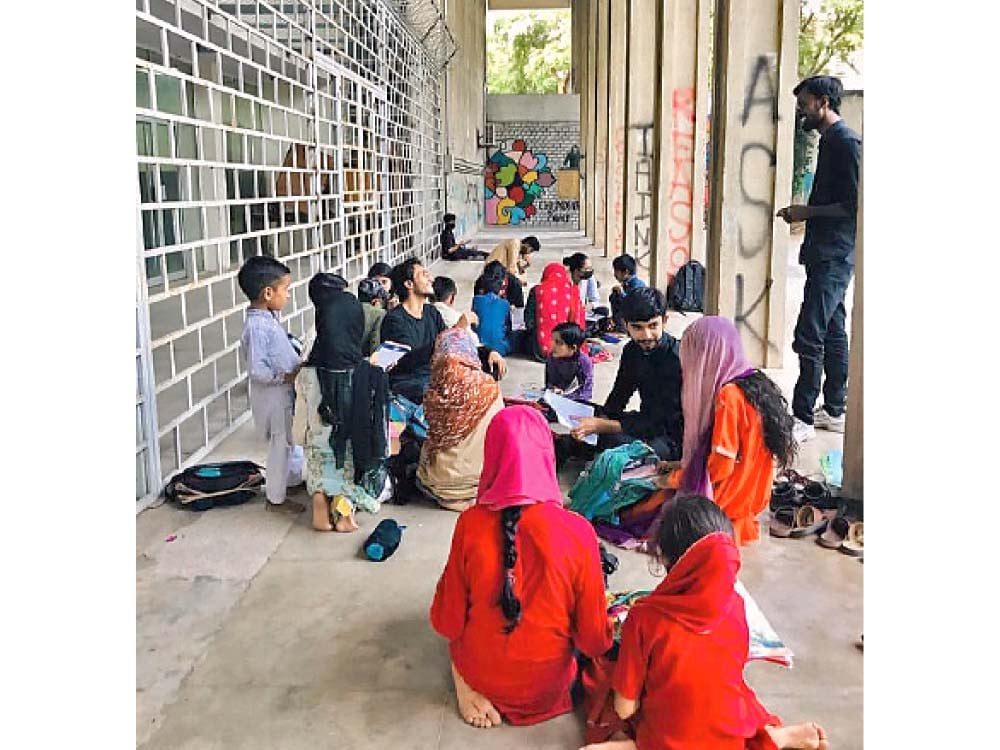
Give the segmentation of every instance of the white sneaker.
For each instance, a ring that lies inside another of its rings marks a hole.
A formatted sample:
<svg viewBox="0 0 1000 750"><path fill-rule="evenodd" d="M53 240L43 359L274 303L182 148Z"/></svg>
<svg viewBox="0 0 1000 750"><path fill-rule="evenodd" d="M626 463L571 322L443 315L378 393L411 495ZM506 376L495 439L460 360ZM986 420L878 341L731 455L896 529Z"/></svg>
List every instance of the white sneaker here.
<svg viewBox="0 0 1000 750"><path fill-rule="evenodd" d="M815 438L815 427L805 423L796 417L794 418L793 433L793 437L796 442L800 444L812 439Z"/></svg>
<svg viewBox="0 0 1000 750"><path fill-rule="evenodd" d="M813 415L814 419L813 425L817 429L823 429L834 432L840 433L844 433L845 428L846 416L843 414L837 417L831 416L824 407L820 407L815 410Z"/></svg>

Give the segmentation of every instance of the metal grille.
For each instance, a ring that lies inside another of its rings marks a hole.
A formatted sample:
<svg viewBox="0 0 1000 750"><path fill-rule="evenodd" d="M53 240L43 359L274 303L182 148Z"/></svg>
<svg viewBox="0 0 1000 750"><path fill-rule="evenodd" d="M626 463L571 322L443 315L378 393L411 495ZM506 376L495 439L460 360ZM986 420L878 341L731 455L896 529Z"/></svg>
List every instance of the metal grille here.
<svg viewBox="0 0 1000 750"><path fill-rule="evenodd" d="M306 290L310 275L322 269L357 278L377 259L392 262L411 252L425 258L432 252L443 200L439 73L416 38L385 1L215 3L208 0L136 0L136 117L139 239L137 281L137 500L156 494L170 474L196 461L250 416L248 382L238 351L246 304L234 278L239 267L248 257L264 253L290 265L294 284L281 320L291 332L303 337L314 326Z"/></svg>

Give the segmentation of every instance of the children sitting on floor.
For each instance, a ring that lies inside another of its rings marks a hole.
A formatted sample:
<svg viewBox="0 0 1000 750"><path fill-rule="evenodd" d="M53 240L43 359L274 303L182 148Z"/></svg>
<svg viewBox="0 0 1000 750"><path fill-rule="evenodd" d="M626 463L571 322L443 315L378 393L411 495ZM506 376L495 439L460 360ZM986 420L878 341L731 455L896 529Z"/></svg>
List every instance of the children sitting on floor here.
<svg viewBox="0 0 1000 750"><path fill-rule="evenodd" d="M593 384L593 364L589 356L580 349L585 340L583 329L575 323L566 322L555 326L552 333L552 351L546 361L545 372L545 385L547 389L571 399L587 403L592 398Z"/></svg>
<svg viewBox="0 0 1000 750"><path fill-rule="evenodd" d="M607 616L599 544L588 521L563 508L549 426L539 411L527 406L511 406L500 411L488 426L476 505L462 513L455 526L448 560L437 586L430 612L431 625L448 640L459 710L465 721L479 729L499 725L502 719L516 725L534 724L573 710L569 691L577 672L575 650L594 658L604 653L612 644L612 630Z"/></svg>
<svg viewBox="0 0 1000 750"><path fill-rule="evenodd" d="M434 306L438 311L448 327L453 327L459 324L460 320L464 314L470 325L476 324L479 320L469 312L461 313L455 309L454 304L457 293L457 286L452 278L444 276L436 276L433 283ZM470 334L475 345L480 347L480 342L476 333L470 329Z"/></svg>
<svg viewBox="0 0 1000 750"><path fill-rule="evenodd" d="M445 260L455 261L462 260L484 260L489 255L485 251L481 251L466 243L457 241L454 236L454 231L456 224L456 216L452 213L446 213L443 218L444 226L440 236L441 257Z"/></svg>
<svg viewBox="0 0 1000 750"><path fill-rule="evenodd" d="M620 313L621 304L628 294L636 290L647 286L645 282L636 276L636 261L632 256L625 254L614 257L612 262L613 274L618 284L613 287L609 296L609 301L614 325L616 330L625 330L625 324Z"/></svg>
<svg viewBox="0 0 1000 750"><path fill-rule="evenodd" d="M489 264L478 282L479 287L472 303L472 310L478 318L478 323L473 326L483 343L505 356L518 348L515 344L515 338L520 345L520 338L515 337L512 328L511 303L499 295L506 280L507 273L499 263Z"/></svg>
<svg viewBox="0 0 1000 750"><path fill-rule="evenodd" d="M815 723L781 726L778 718L766 710L742 677L748 654L749 635L744 602L734 588L741 561L730 522L715 504L700 495L672 499L666 504L656 536L654 553L668 573L654 591L634 603L623 626L619 651L612 678L614 711L622 722L605 730L613 733L608 741L587 745L584 750L683 750L696 747L714 750L774 750L778 748L804 748L823 750L828 747L825 731Z"/></svg>
<svg viewBox="0 0 1000 750"><path fill-rule="evenodd" d="M267 509L297 514L304 510L304 504L285 499L291 475L290 466L294 451L292 438L293 383L302 363L277 315L287 302L292 277L289 267L274 259L264 256L252 256L240 269L237 275L238 285L250 301L241 340L241 349L252 386L250 390L250 406L257 432L268 442L265 489ZM294 484L302 480L296 476Z"/></svg>
<svg viewBox="0 0 1000 750"><path fill-rule="evenodd" d="M694 322L685 332L680 347L684 427L682 468L669 477L669 486L682 492L702 494L715 501L732 522L737 543L742 545L760 538L759 523L756 519L770 501L775 459L782 468L792 465L797 449L793 436L793 418L789 415L787 403L776 384L746 359L739 334L732 322L723 317L707 316Z"/></svg>

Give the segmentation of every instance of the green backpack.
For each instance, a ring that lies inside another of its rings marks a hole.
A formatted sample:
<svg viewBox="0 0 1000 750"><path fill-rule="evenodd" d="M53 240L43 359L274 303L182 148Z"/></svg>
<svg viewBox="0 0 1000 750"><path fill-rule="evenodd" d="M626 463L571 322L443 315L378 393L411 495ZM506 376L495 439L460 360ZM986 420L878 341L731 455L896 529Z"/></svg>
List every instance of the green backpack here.
<svg viewBox="0 0 1000 750"><path fill-rule="evenodd" d="M591 521L598 520L606 521L617 525L619 521L617 511L643 499L656 490L656 485L649 479L620 479L626 467L637 462L641 464L657 463L659 459L654 450L640 440L629 444L606 450L599 454L588 469L582 472L569 494L571 500L570 509Z"/></svg>

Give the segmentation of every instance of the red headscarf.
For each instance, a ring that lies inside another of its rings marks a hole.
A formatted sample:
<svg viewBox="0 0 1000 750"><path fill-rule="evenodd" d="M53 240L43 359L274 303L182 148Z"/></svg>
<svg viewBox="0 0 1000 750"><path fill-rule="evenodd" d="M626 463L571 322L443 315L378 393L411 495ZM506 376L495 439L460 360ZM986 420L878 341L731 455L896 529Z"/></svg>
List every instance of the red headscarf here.
<svg viewBox="0 0 1000 750"><path fill-rule="evenodd" d="M534 289L536 305L536 336L541 354L546 357L550 354L552 345L552 330L556 325L566 322L573 322L586 329L586 313L577 287L573 285L565 267L559 263L552 262L543 269L541 283Z"/></svg>
<svg viewBox="0 0 1000 750"><path fill-rule="evenodd" d="M557 480L553 441L548 423L538 410L525 406L512 406L503 409L494 416L485 435L483 467L478 488L477 505L497 512L512 506L549 502L562 506L562 493Z"/></svg>
<svg viewBox="0 0 1000 750"><path fill-rule="evenodd" d="M736 576L740 566L740 555L732 536L724 532L715 532L699 539L675 562L664 579L652 593L636 602L634 608L651 606L690 631L700 634L710 632L728 615L733 602L743 601L733 597Z"/></svg>

